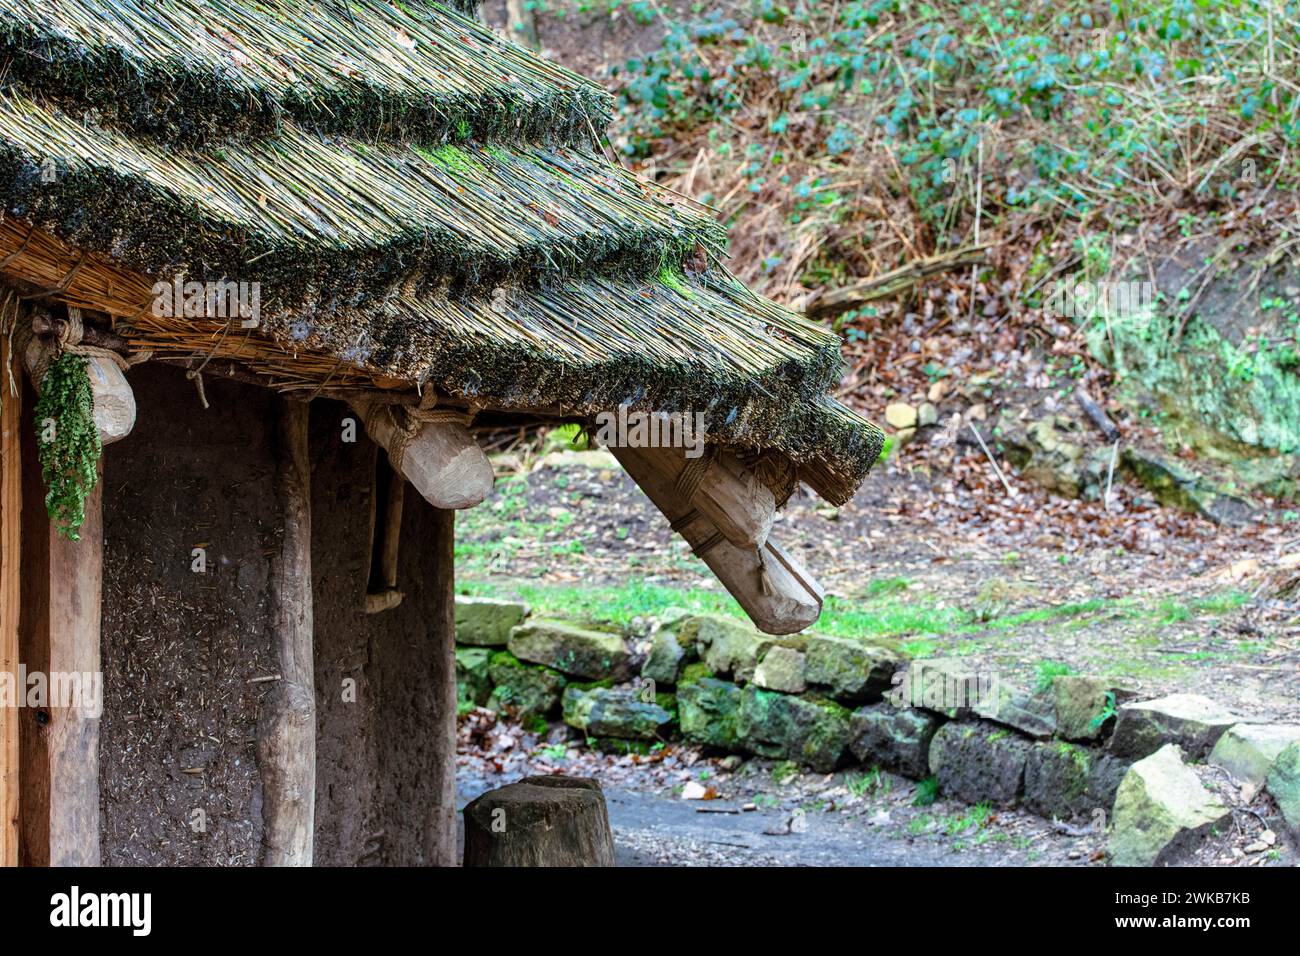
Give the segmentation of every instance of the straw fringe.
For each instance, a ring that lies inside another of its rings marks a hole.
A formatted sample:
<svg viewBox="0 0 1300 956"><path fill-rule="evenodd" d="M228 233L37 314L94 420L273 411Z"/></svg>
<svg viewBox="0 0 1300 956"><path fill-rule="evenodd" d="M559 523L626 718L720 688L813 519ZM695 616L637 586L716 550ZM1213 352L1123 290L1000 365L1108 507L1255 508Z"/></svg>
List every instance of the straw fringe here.
<svg viewBox="0 0 1300 956"><path fill-rule="evenodd" d="M149 279L79 252L49 235L11 220L0 223L0 276L36 293L62 290L46 298L114 317L114 330L136 350L197 365L231 361L277 390L316 393L323 389L434 388L463 403L522 413L544 409L585 417L623 404L644 409L703 412L709 439L755 449L776 448L806 469L821 494L835 501L850 496L878 454L884 437L874 427L821 395L840 374L835 338L754 295L725 274L685 279L679 288L658 283L623 285L607 281L466 302L396 298L377 311L336 314L334 324L304 335L305 318L246 331L232 319L155 316ZM692 325L671 324L688 307ZM627 316L640 321L629 329Z"/></svg>
<svg viewBox="0 0 1300 956"><path fill-rule="evenodd" d="M317 301L355 302L413 280L463 291L541 273L555 279L599 273L641 277L680 262L700 246L720 256L726 232L698 207L649 185L594 155L560 148L530 147L524 150L476 145L423 150L407 147L369 147L354 139L325 142L290 125L276 138L211 154L156 147L81 123L12 92L0 95L0 199L10 214L51 227L82 248L108 254L149 275L185 272L199 280L233 277L263 283L267 309L301 309Z"/></svg>

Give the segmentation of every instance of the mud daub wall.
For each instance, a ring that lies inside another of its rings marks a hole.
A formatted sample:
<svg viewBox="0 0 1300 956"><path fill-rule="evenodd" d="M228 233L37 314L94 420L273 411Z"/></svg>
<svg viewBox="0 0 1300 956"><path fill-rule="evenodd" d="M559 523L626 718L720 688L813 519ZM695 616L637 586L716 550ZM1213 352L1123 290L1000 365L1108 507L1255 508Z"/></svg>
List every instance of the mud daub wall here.
<svg viewBox="0 0 1300 956"><path fill-rule="evenodd" d="M352 413L340 402L316 401L312 406L311 431L317 738L316 863L326 865L423 865L429 862L425 825L438 800L432 728L453 715L440 713L437 689L451 665L452 647L434 648L428 631L438 600L425 584L434 580L435 556L427 544L433 537L435 512L408 486L404 499L397 586L405 595L398 608L369 616L362 611L371 560L371 494L379 449L362 437L352 444L341 441L342 421Z"/></svg>
<svg viewBox="0 0 1300 956"><path fill-rule="evenodd" d="M274 415L270 392L232 382L206 382L210 408L203 410L194 389L179 369L145 364L130 373L139 411L134 432L104 452L104 516L105 542L102 653L104 700L100 746L102 863L109 864L239 865L256 863L262 842L261 797L254 745L260 701L268 686L255 680L275 673L269 630L269 556L279 544L278 509L274 491ZM206 572L192 571L192 550L206 548ZM203 811L205 832L195 830L195 810Z"/></svg>
<svg viewBox="0 0 1300 956"><path fill-rule="evenodd" d="M275 489L275 417L271 393L230 381L206 381L210 410L200 407L193 386L177 368L144 365L130 373L139 411L134 433L105 450L105 558L102 651L105 685L100 758L102 862L108 865L255 865L261 857L262 807L255 741L262 699L276 670L269 627L269 563L281 537ZM434 689L439 664L427 636L433 597L422 585L433 571L432 555L419 544L431 535L433 512L415 493L405 496L398 585L406 599L394 610L369 616L362 611L371 557L371 499L377 452L358 425L355 443L343 441L342 420L352 414L341 404L319 400L312 405L313 547L318 738L316 862L327 865L424 864L424 822L436 798L430 725L440 718ZM192 550L206 549L206 572L192 571Z"/></svg>

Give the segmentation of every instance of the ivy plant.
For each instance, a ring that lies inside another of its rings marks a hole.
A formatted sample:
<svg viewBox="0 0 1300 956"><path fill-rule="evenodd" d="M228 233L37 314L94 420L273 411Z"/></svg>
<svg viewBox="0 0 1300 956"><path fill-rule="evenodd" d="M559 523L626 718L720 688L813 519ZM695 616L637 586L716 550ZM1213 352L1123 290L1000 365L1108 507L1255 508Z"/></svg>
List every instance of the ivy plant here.
<svg viewBox="0 0 1300 956"><path fill-rule="evenodd" d="M71 353L64 353L50 365L42 382L40 395L35 408L35 423L42 475L48 491L45 500L47 512L60 535L69 540L79 540L79 530L85 518L85 502L98 480L98 461L102 452L102 444L93 417L93 395L88 377L86 359Z"/></svg>

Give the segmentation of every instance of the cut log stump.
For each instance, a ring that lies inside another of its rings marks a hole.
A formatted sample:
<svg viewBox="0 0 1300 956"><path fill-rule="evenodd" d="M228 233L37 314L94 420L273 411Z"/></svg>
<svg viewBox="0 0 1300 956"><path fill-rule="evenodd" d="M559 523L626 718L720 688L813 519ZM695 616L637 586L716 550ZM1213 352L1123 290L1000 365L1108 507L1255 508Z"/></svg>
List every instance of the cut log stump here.
<svg viewBox="0 0 1300 956"><path fill-rule="evenodd" d="M466 806L464 812L465 834L464 867L558 866L614 866L613 841L604 798L598 781L590 778L546 776L533 777L487 792Z"/></svg>

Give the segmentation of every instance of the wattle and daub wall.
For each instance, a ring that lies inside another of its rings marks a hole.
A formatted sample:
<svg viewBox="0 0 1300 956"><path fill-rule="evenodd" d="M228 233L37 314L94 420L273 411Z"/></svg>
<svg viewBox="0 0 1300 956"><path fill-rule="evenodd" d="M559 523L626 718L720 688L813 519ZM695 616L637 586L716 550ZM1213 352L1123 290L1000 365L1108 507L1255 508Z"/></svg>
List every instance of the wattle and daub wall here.
<svg viewBox="0 0 1300 956"><path fill-rule="evenodd" d="M255 752L263 700L277 671L270 624L270 563L281 534L276 487L275 396L266 389L208 378L206 411L181 369L144 365L131 372L139 411L134 433L104 450L105 553L102 652L105 688L100 747L102 862L107 865L255 865L262 854L262 788ZM316 863L330 865L426 863L436 851L427 844L429 816L448 801L438 791L437 759L434 728L447 719L438 688L446 685L451 649L434 646L428 622L439 612L431 589L440 556L430 547L438 514L413 493L405 496L398 586L406 595L399 607L374 616L362 613L371 557L371 501L378 451L358 425L355 443L343 441L347 406L318 399L311 410L312 517L317 721ZM205 550L206 570L194 571L196 547Z"/></svg>

